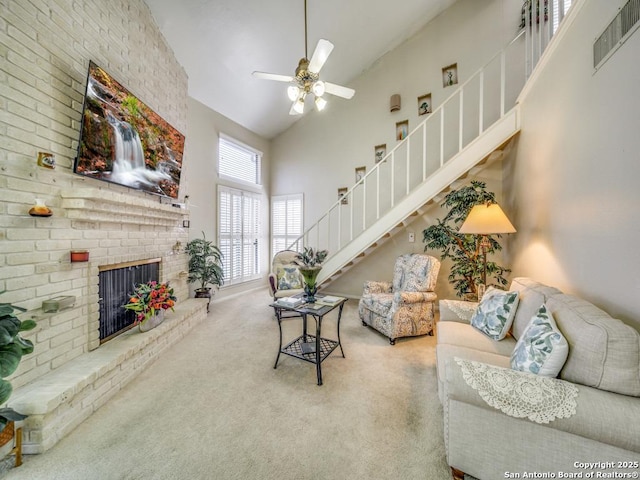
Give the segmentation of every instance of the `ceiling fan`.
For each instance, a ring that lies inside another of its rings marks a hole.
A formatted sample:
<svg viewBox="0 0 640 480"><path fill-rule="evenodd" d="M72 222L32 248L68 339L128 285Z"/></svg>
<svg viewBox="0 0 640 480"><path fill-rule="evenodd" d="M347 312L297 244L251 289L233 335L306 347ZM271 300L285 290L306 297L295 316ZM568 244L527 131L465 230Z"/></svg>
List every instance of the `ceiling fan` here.
<svg viewBox="0 0 640 480"><path fill-rule="evenodd" d="M319 72L335 46L327 40L320 39L310 60L308 59L307 38L307 1L305 0L304 5L305 33L305 57L300 60L294 76L283 75L254 71L253 75L258 78L290 83L286 93L293 103L289 115L301 115L304 111L305 98L312 93L315 97L315 105L319 111L323 110L327 102L322 96L326 93L347 99L351 99L355 93L354 89L319 80Z"/></svg>

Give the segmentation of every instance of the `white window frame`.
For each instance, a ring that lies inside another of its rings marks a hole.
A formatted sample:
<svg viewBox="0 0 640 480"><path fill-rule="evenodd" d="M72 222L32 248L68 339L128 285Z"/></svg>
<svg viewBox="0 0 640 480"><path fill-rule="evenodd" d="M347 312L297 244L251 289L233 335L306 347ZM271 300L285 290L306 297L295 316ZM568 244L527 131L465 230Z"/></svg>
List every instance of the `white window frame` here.
<svg viewBox="0 0 640 480"><path fill-rule="evenodd" d="M262 188L262 152L248 145L220 132L219 136L218 147L217 170L218 176L220 179L228 181L243 187ZM224 142L232 146L242 152L243 151L253 156L254 156L256 163L255 182L246 180L238 177L228 175L221 173L220 158L222 154L222 143Z"/></svg>
<svg viewBox="0 0 640 480"><path fill-rule="evenodd" d="M272 258L277 252L288 248L296 239L302 235L304 226L304 197L302 193L298 194L279 195L271 197L271 252ZM275 216L279 214L280 209L284 209L282 221L284 225L280 225L281 218ZM295 210L300 212L296 214Z"/></svg>
<svg viewBox="0 0 640 480"><path fill-rule="evenodd" d="M261 220L262 216L264 199L262 182L262 152L230 136L220 133L218 141L218 156L216 164L219 180L217 196L217 227L218 245L225 255L223 266L225 285L233 285L261 278L263 273L262 258L264 251L263 245L266 240ZM255 167L255 182L233 176L220 174L220 160L223 142L234 148L254 156L256 162ZM234 217L231 211L232 220L231 231L225 231L225 225L222 219L223 213L223 195L230 195L239 203L240 213ZM240 251L234 250L234 244Z"/></svg>
<svg viewBox="0 0 640 480"><path fill-rule="evenodd" d="M223 185L218 185L218 246L224 254L223 268L225 281L225 285L233 285L261 278L262 269L261 252L263 239L261 222L262 198L260 194ZM224 212L223 207L226 203L222 196L228 196L231 201L231 210L235 206L240 210L238 215L230 214L229 222L223 219Z"/></svg>

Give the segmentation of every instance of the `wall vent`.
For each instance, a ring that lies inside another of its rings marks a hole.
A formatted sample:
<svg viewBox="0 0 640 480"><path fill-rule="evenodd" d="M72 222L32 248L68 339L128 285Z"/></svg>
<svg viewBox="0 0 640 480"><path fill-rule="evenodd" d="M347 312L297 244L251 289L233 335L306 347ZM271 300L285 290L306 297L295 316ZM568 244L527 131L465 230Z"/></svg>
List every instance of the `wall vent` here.
<svg viewBox="0 0 640 480"><path fill-rule="evenodd" d="M594 43L594 68L598 69L626 40L640 25L640 0L629 0L620 10L616 16Z"/></svg>

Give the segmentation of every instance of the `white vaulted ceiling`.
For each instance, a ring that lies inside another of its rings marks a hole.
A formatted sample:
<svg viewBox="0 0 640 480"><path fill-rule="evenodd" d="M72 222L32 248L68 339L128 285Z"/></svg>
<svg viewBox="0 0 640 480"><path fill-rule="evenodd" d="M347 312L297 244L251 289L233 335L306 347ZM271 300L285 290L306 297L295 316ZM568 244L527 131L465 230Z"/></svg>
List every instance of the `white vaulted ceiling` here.
<svg viewBox="0 0 640 480"><path fill-rule="evenodd" d="M254 70L293 76L299 60L304 56L304 0L145 0L168 43L189 77L189 95L200 102L261 136L272 138L288 128L299 118L288 115L291 104L286 95L287 84L257 79L251 75ZM310 57L318 40L323 37L336 45L321 73L322 80L347 86L379 58L414 34L434 17L453 4L457 0L307 0L308 30L308 52ZM338 97L328 97L330 109L332 102L348 102Z"/></svg>

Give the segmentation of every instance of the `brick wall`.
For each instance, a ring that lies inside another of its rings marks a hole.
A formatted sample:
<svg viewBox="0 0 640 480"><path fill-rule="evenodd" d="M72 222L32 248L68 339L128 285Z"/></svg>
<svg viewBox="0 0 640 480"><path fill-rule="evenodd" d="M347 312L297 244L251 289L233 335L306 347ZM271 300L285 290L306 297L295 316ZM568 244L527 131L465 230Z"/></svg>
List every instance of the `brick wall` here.
<svg viewBox="0 0 640 480"><path fill-rule="evenodd" d="M145 3L140 0L0 0L0 269L0 302L10 302L28 309L38 321L38 328L24 336L35 342L35 352L24 358L12 382L16 389L98 346L98 303L97 278L98 266L143 258L162 257L161 280L171 281L180 300L189 296L185 280L186 256L173 250L177 242L187 242L187 232L181 228L184 211L163 203L160 198L122 187L74 175L72 170L78 142L82 105L89 60L93 60L182 133L186 133L187 76L162 37ZM52 315L46 315L39 311L42 301L60 295L76 295L77 302L74 308ZM29 217L28 212L36 197L44 200L55 214L48 218ZM36 165L40 151L55 154L57 168L49 170ZM73 249L88 249L91 261L85 263L69 263L69 252ZM109 214L100 211L101 199Z"/></svg>

